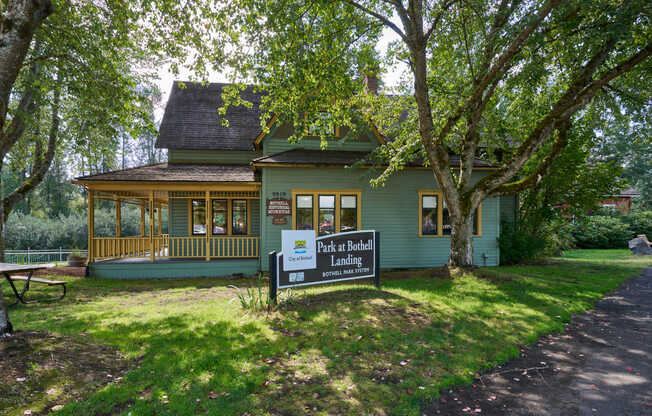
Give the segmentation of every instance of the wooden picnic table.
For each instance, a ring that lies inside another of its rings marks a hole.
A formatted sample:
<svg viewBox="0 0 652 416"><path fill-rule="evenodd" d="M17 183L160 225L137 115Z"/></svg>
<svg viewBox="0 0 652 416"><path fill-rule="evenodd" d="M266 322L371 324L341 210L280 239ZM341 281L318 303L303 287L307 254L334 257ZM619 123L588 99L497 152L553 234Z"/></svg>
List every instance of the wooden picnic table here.
<svg viewBox="0 0 652 416"><path fill-rule="evenodd" d="M54 301L62 299L66 294L66 282L32 277L34 271L55 267L51 264L31 265L24 265L8 263L0 263L0 271L5 277L9 283L17 299L11 306L18 304L20 302L24 304L34 303L44 301ZM58 297L34 300L26 300L25 295L29 288L31 283L38 283L45 284L49 286L62 286L63 293ZM14 281L23 281L25 282L21 291L19 292L14 283ZM13 275L11 273L28 273L27 276Z"/></svg>

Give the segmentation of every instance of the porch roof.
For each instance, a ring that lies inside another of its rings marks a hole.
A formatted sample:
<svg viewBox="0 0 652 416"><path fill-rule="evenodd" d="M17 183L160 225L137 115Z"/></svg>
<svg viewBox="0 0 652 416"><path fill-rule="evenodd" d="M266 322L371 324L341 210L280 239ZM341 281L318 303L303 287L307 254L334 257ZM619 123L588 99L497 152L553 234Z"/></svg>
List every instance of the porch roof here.
<svg viewBox="0 0 652 416"><path fill-rule="evenodd" d="M74 178L77 183L106 181L153 182L204 182L217 183L221 182L234 183L251 183L260 181L259 175L248 165L227 165L205 164L175 164L162 163L143 166Z"/></svg>

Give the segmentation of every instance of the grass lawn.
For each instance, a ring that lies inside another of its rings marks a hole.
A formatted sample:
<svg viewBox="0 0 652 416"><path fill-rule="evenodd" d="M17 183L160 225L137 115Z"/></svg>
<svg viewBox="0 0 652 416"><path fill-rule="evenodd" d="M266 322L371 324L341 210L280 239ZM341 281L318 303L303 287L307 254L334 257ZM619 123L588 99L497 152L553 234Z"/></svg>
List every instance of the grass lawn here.
<svg viewBox="0 0 652 416"><path fill-rule="evenodd" d="M442 388L471 380L474 374L518 355L518 345L534 342L543 333L562 330L572 314L587 309L604 294L652 263L652 258L633 258L627 250L587 250L570 252L543 265L478 269L476 273L451 280L431 276L429 271L388 273L381 292L366 283L319 286L296 292L294 300L272 313L246 314L233 299L236 291L227 285L247 286L250 282L203 279L167 281L119 281L69 278L69 295L60 303L14 307L9 311L16 329L54 332L74 342L106 345L131 360L130 369L123 378L68 404L55 414L121 414L144 415L172 414L267 415L324 414L384 414L417 415L425 401L436 398ZM33 367L23 383L33 383L30 398L6 394L13 386L0 387L0 413L22 415L26 408L39 412L67 399L70 375L40 377ZM9 286L2 282L7 302ZM47 396L45 390L60 392Z"/></svg>

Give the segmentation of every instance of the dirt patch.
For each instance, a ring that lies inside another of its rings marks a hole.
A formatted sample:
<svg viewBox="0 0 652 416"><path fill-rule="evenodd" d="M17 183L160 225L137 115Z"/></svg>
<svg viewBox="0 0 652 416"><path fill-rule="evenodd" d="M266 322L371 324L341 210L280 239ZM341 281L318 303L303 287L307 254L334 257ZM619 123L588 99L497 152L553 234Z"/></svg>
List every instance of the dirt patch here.
<svg viewBox="0 0 652 416"><path fill-rule="evenodd" d="M34 272L34 276L66 276L81 277L85 277L85 267L58 266L46 269L38 270Z"/></svg>
<svg viewBox="0 0 652 416"><path fill-rule="evenodd" d="M120 352L106 346L49 333L33 331L19 331L0 341L0 408L9 413L23 414L23 410L31 410L33 415L48 413L53 407L63 405L73 400L80 400L107 384L120 382L124 373L135 364L126 360Z"/></svg>

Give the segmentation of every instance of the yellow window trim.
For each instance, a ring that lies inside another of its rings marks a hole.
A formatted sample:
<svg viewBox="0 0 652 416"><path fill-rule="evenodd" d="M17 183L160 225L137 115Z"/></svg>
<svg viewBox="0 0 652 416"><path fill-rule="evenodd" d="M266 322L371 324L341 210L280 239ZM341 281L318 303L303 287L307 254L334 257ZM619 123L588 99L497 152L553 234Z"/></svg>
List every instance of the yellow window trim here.
<svg viewBox="0 0 652 416"><path fill-rule="evenodd" d="M441 191L433 190L418 190L418 236L428 238L450 238L450 235L443 235L443 195ZM423 229L423 218L422 214L423 202L423 196L437 196L437 235L425 235L422 233ZM482 203L477 207L478 215L478 234L473 234L472 237L482 237Z"/></svg>
<svg viewBox="0 0 652 416"><path fill-rule="evenodd" d="M209 230L209 224L212 237L212 200L227 200L227 220L226 224L228 233L216 235L219 236L232 236L232 200L247 200L247 236L251 236L251 199L249 199L238 197L211 197L209 206L206 210L207 226L207 233ZM204 198L187 198L188 226L188 236L204 236L208 234L192 234L192 224L193 220L192 213L192 200L204 200Z"/></svg>
<svg viewBox="0 0 652 416"><path fill-rule="evenodd" d="M336 233L340 232L340 216L341 212L340 208L341 200L341 196L347 196L348 195L356 197L357 219L357 230L363 230L361 219L361 190L316 190L312 189L308 190L301 189L297 190L291 190L292 204L292 229L296 230L296 195L311 195L313 198L313 224L315 233L318 234L319 203L318 198L319 195L331 195L335 196L335 231Z"/></svg>

